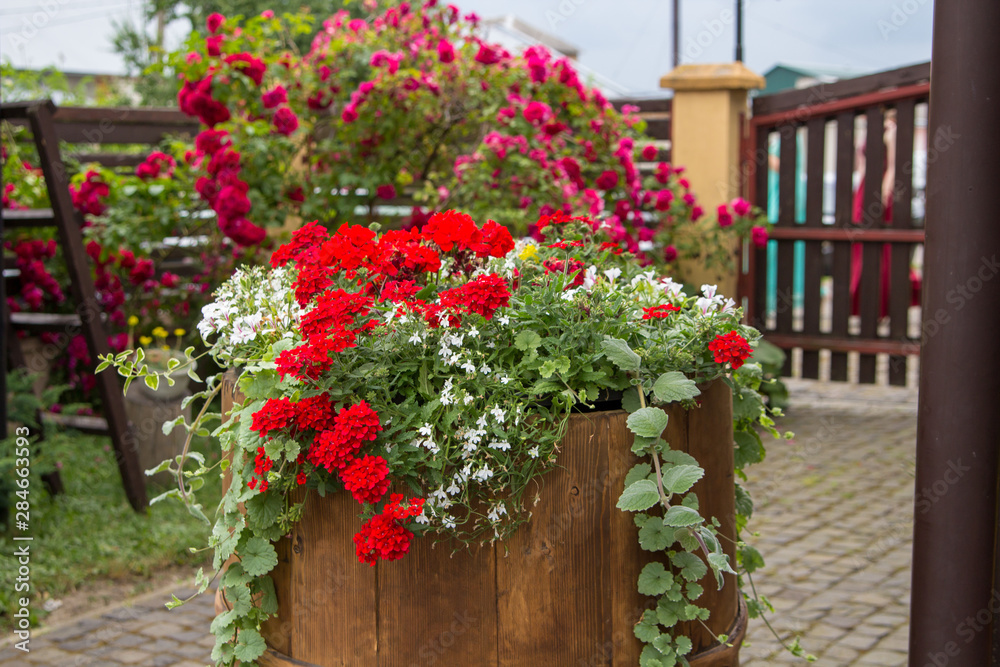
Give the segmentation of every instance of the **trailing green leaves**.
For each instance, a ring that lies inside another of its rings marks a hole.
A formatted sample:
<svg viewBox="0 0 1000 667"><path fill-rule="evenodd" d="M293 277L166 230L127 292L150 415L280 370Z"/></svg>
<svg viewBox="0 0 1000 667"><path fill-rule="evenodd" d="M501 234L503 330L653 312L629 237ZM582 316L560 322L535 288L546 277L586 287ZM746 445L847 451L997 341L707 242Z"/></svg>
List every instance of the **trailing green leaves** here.
<svg viewBox="0 0 1000 667"><path fill-rule="evenodd" d="M659 438L667 426L669 418L665 411L659 408L646 407L639 410L629 415L627 419L627 426L636 436L652 438Z"/></svg>
<svg viewBox="0 0 1000 667"><path fill-rule="evenodd" d="M700 391L694 381L689 379L682 373L678 371L671 371L661 374L653 385L653 394L661 401L665 403L690 400L699 395Z"/></svg>
<svg viewBox="0 0 1000 667"><path fill-rule="evenodd" d="M648 509L657 503L659 499L659 493L655 483L646 479L642 479L626 487L622 493L617 503L617 507L625 511L642 511Z"/></svg>

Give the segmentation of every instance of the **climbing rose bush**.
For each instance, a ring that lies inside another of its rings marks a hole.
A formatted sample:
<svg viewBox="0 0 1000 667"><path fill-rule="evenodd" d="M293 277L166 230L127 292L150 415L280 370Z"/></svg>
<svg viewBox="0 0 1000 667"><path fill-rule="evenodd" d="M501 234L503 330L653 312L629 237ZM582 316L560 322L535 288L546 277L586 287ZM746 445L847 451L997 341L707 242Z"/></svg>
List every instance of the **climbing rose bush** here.
<svg viewBox="0 0 1000 667"><path fill-rule="evenodd" d="M658 160L659 150L641 134L644 124L629 106L618 112L598 89L586 86L571 62L535 45L516 55L481 38L476 15L430 0L421 4L364 2L365 18L353 18L343 11L313 27L309 17L268 13L242 21L215 14L208 20L208 37L195 36L168 60L180 78L179 107L204 125L184 163L199 199L214 211L219 229L240 247L262 244L267 228L312 218L333 229L343 220L401 219L409 226L422 226L433 212L457 207L475 217L489 217L519 234L535 231L526 222L556 212L590 216L606 223L610 241L635 254L639 262L663 264L697 256L715 269L731 268L736 238L749 238L755 221L744 199L719 207L717 220L708 224L682 169ZM315 30L311 49L301 55L294 50L290 36ZM761 226L752 238L759 243L766 241L766 230Z"/></svg>

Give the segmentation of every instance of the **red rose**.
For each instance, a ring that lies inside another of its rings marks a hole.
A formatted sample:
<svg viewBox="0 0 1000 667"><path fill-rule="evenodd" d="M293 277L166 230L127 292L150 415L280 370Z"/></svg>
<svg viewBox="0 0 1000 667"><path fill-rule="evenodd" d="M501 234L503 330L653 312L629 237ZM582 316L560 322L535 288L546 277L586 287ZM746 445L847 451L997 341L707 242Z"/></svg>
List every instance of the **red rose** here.
<svg viewBox="0 0 1000 667"><path fill-rule="evenodd" d="M276 112L272 120L272 124L277 132L285 136L289 136L298 128L299 124L298 118L292 110L288 107L281 107Z"/></svg>

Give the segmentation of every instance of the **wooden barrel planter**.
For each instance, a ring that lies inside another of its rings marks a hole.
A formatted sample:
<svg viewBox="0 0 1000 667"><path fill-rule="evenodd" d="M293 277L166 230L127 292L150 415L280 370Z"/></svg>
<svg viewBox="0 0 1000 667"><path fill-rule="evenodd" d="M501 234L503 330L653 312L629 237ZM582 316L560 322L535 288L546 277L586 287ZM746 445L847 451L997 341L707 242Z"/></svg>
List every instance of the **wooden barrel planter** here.
<svg viewBox="0 0 1000 667"><path fill-rule="evenodd" d="M357 562L352 537L361 528L357 504L347 493L308 497L302 520L277 545L279 564L272 573L280 611L261 628L269 647L258 663L265 666L350 667L362 666L407 667L438 665L534 667L591 666L637 667L642 646L632 630L644 610L655 606L654 599L637 593L636 582L641 569L655 556L640 549L632 515L615 508L626 474L635 462L624 410L572 415L559 455L559 467L544 475L530 521L504 543L453 552L451 545L417 538L403 560L370 566ZM703 512L720 519L728 553L734 562L735 519L731 393L722 381L704 387L699 409L673 410L666 437L673 447L691 453L706 469L706 476L695 487ZM730 646L721 645L698 623L682 628L695 647L688 660L695 667L736 667L748 617L733 576L728 575L720 592L711 573L701 582L706 591L698 602L712 611L707 626L716 634L728 634ZM228 608L220 591L216 599L217 613Z"/></svg>

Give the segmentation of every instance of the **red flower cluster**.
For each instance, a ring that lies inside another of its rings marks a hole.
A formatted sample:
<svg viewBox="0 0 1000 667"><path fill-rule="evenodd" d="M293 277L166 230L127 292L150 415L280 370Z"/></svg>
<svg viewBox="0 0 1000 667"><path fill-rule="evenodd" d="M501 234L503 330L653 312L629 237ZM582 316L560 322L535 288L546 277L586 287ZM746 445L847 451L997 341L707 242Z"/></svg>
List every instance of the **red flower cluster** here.
<svg viewBox="0 0 1000 667"><path fill-rule="evenodd" d="M678 312L682 309L671 304L662 304L656 306L643 308L644 313L642 319L646 320L666 318L673 312Z"/></svg>
<svg viewBox="0 0 1000 667"><path fill-rule="evenodd" d="M250 222L246 217L252 206L247 194L249 187L247 183L239 178L241 169L239 153L229 147L228 135L225 131L203 130L196 138L196 148L203 163L207 160L206 169L209 177L200 177L197 181L195 187L202 199L208 202L218 216L218 224L221 231L240 246L258 245L266 235L264 229Z"/></svg>
<svg viewBox="0 0 1000 667"><path fill-rule="evenodd" d="M324 291L318 299L313 309L308 312L303 316L300 328L304 337L308 339L327 335L349 327L356 322L357 318L368 314L372 303L372 297L359 293L350 293L341 289Z"/></svg>
<svg viewBox="0 0 1000 667"><path fill-rule="evenodd" d="M747 341L735 331L726 334L717 336L707 347L713 352L714 362L722 364L731 362L733 370L738 370L752 353L751 349Z"/></svg>
<svg viewBox="0 0 1000 667"><path fill-rule="evenodd" d="M426 239L418 230L392 230L383 234L374 251L373 263L375 271L383 276L401 279L411 279L422 273L435 273L441 268L441 258L437 251L422 242Z"/></svg>
<svg viewBox="0 0 1000 667"><path fill-rule="evenodd" d="M269 398L263 407L253 415L251 430L257 431L262 438L273 438L272 433L284 431L296 424L297 416L296 405L286 398Z"/></svg>
<svg viewBox="0 0 1000 667"><path fill-rule="evenodd" d="M295 230L290 241L279 248L271 255L271 266L276 267L283 266L293 261L300 265L316 263L317 248L331 236L318 221L314 221Z"/></svg>
<svg viewBox="0 0 1000 667"><path fill-rule="evenodd" d="M418 516L423 510L424 498L414 498L405 504L403 494L393 494L389 503L381 513L368 520L354 537L356 551L359 561L374 566L379 559L387 561L398 560L408 553L413 533L404 527L403 523L406 519Z"/></svg>
<svg viewBox="0 0 1000 667"><path fill-rule="evenodd" d="M491 319L497 308L508 307L511 295L506 280L495 273L475 278L464 285L440 292L439 296L441 305L461 312L476 313L487 319Z"/></svg>
<svg viewBox="0 0 1000 667"><path fill-rule="evenodd" d="M97 216L101 215L106 210L106 206L101 200L108 197L110 193L110 188L102 179L98 171L90 170L85 173L85 179L78 188L70 185L73 206L82 213Z"/></svg>
<svg viewBox="0 0 1000 667"><path fill-rule="evenodd" d="M255 458L254 475L248 483L249 488L256 489L262 493L267 491L268 486L267 473L273 466L273 460L267 456L264 447L259 447ZM257 487L259 481L259 489Z"/></svg>
<svg viewBox="0 0 1000 667"><path fill-rule="evenodd" d="M364 504L375 504L381 500L390 487L388 463L381 457L368 455L354 459L339 473L345 489L349 491L357 502Z"/></svg>
<svg viewBox="0 0 1000 667"><path fill-rule="evenodd" d="M567 262L550 258L544 261L543 265L546 274L553 273L565 273L571 278L571 282L564 287L567 289L583 285L585 278L585 268L583 262L574 259Z"/></svg>
<svg viewBox="0 0 1000 667"><path fill-rule="evenodd" d="M473 253L478 257L504 257L514 246L513 239L506 228L491 220L480 229L469 215L453 210L433 214L420 231L424 239L434 242L442 251L447 252L454 250L458 253L464 251Z"/></svg>
<svg viewBox="0 0 1000 667"><path fill-rule="evenodd" d="M230 65L237 71L249 78L257 86L261 86L267 68L264 62L248 53L247 52L226 56L225 62Z"/></svg>
<svg viewBox="0 0 1000 667"><path fill-rule="evenodd" d="M176 163L173 157L162 152L157 151L150 154L143 163L137 166L136 171L136 175L143 180L148 180L160 177L162 176L168 178L172 176Z"/></svg>
<svg viewBox="0 0 1000 667"><path fill-rule="evenodd" d="M334 406L328 394L320 394L315 396L302 399L295 404L295 426L298 431L305 431L309 430L320 431L333 428L335 415Z"/></svg>
<svg viewBox="0 0 1000 667"><path fill-rule="evenodd" d="M208 76L195 82L185 80L178 94L178 105L181 111L190 116L197 116L203 124L211 128L230 119L231 115L227 107L212 97L212 76Z"/></svg>
<svg viewBox="0 0 1000 667"><path fill-rule="evenodd" d="M326 430L318 433L309 449L307 457L310 462L331 472L335 470L344 470L365 442L374 440L382 429L377 413L363 400L362 402L340 411L335 417L332 430Z"/></svg>

